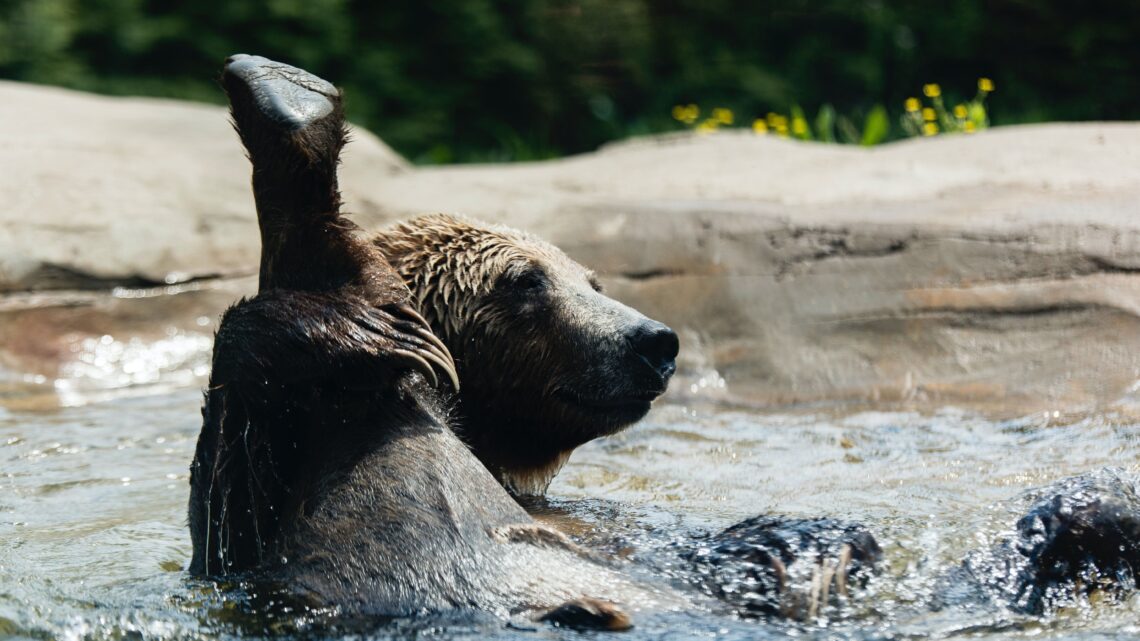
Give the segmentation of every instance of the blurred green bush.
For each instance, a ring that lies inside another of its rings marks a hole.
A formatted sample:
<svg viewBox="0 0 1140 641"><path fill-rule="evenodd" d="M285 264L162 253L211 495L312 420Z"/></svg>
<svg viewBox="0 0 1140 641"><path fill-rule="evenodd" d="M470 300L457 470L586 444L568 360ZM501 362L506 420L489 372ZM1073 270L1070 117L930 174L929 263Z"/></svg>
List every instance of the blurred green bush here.
<svg viewBox="0 0 1140 641"><path fill-rule="evenodd" d="M420 3L355 0L0 0L0 77L108 93L166 96L220 102L216 78L223 57L234 52L256 53L301 66L337 82L348 93L350 115L417 163L531 159L582 151L623 136L677 128L672 106L693 103L723 105L742 117L802 108L805 113L844 114L858 122L879 118L874 105L891 105L891 122L898 122L904 100L927 82L972 89L979 75L994 79L1002 98L988 116L1001 125L1035 120L1140 119L1137 85L1140 69L1140 2L1109 0L950 0L936 5L918 0L431 0ZM948 94L948 105L970 98ZM896 125L888 135L904 135Z"/></svg>

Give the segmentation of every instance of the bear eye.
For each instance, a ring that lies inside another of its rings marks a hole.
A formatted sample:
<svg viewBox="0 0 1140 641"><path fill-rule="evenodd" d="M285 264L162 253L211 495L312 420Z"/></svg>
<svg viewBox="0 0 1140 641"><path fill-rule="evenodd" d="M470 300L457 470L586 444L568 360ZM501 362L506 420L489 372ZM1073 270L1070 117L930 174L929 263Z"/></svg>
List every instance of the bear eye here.
<svg viewBox="0 0 1140 641"><path fill-rule="evenodd" d="M539 269L528 269L523 272L513 280L512 285L516 290L523 291L534 292L544 289L548 284L548 280L545 274Z"/></svg>
<svg viewBox="0 0 1140 641"><path fill-rule="evenodd" d="M603 287L601 283L595 274L591 273L588 277L588 282L594 291L598 293L603 293Z"/></svg>

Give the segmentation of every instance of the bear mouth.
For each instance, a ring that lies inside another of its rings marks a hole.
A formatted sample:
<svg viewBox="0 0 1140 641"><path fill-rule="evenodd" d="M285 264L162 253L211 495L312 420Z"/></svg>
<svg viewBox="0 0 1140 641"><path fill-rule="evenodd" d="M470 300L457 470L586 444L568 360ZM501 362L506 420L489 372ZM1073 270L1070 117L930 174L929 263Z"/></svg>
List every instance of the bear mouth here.
<svg viewBox="0 0 1140 641"><path fill-rule="evenodd" d="M605 397L589 397L564 390L559 396L562 401L570 405L596 413L636 413L643 414L649 410L651 402L660 396L663 392L649 390Z"/></svg>

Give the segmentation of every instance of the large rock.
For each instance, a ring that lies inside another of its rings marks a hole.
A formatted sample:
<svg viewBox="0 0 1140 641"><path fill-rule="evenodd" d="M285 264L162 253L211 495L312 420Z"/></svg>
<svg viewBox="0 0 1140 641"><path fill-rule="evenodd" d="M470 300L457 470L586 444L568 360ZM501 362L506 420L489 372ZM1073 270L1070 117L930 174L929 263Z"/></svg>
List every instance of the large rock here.
<svg viewBox="0 0 1140 641"><path fill-rule="evenodd" d="M0 211L0 292L29 289L96 288L117 284L158 284L255 271L259 249L249 181L250 171L224 108L158 99L103 97L54 88L0 82L0 193L5 199ZM406 168L406 163L369 133L356 130L345 172L352 183L365 184Z"/></svg>
<svg viewBox="0 0 1140 641"><path fill-rule="evenodd" d="M427 211L456 212L533 230L601 272L612 294L675 326L683 335L682 394L713 395L768 404L847 400L969 404L1011 413L1083 407L1118 400L1140 376L1140 124L1071 124L1003 128L980 134L903 142L872 149L806 144L736 132L672 135L613 145L593 154L542 163L413 169L364 131L348 149L342 183L349 208L366 227ZM0 125L0 189L10 205L0 210L0 289L88 288L182 281L253 272L258 249L246 164L222 109L154 100L101 98L59 90L0 83L0 99L8 116ZM9 322L0 359L12 370L44 369L30 354ZM10 293L0 310L8 316L46 305L28 293ZM148 299L154 324L162 324L167 296Z"/></svg>

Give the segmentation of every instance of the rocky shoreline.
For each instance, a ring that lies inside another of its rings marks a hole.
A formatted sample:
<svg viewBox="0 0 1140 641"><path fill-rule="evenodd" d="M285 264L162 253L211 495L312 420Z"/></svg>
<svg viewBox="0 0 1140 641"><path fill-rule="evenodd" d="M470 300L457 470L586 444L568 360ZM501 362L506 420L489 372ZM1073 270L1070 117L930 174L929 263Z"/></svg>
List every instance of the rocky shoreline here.
<svg viewBox="0 0 1140 641"><path fill-rule="evenodd" d="M1095 408L1128 396L1140 372L1140 124L1088 123L1009 127L974 135L910 141L867 149L801 143L737 132L671 135L619 143L591 154L541 163L413 168L367 132L358 131L346 154L341 188L357 222L370 229L423 212L460 213L533 231L600 272L612 295L672 325L682 335L682 375L673 393L770 406L826 402L951 404L1012 413ZM8 198L0 213L0 405L22 406L18 399L55 393L50 381L66 376L92 337L145 346L175 336L206 337L186 344L206 360L213 321L230 301L253 290L259 240L248 188L249 170L222 108L160 100L105 97L0 81L0 96L10 116L0 123L0 192ZM194 369L173 357L159 367Z"/></svg>

